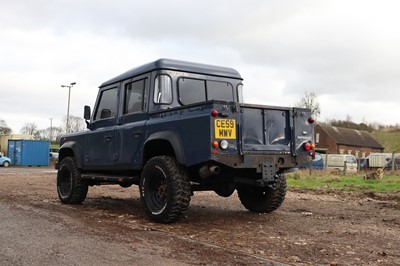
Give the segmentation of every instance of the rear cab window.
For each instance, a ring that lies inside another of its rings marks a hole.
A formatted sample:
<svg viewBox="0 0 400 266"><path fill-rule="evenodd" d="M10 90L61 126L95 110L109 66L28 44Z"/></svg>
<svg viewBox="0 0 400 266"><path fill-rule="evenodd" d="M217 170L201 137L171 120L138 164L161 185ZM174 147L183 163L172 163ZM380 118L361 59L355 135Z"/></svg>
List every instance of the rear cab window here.
<svg viewBox="0 0 400 266"><path fill-rule="evenodd" d="M198 79L183 77L178 78L178 88L179 100L182 105L186 105L200 102L204 101L213 100L234 101L233 87L231 83L227 82L206 80L204 79Z"/></svg>

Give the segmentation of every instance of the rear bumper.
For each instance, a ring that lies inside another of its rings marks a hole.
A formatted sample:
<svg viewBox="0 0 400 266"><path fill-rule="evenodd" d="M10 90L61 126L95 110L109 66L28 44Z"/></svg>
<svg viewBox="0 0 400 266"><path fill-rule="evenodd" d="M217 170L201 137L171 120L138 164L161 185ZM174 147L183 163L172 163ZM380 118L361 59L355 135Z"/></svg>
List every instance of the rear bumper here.
<svg viewBox="0 0 400 266"><path fill-rule="evenodd" d="M212 156L212 160L221 164L228 166L232 168L243 169L256 169L257 174L262 172L263 164L267 163L268 164L275 167L276 171L277 172L282 169L296 168L302 165L308 161L308 156L296 156L284 154L258 154L248 153L243 155L235 154L231 155L227 154L216 154Z"/></svg>

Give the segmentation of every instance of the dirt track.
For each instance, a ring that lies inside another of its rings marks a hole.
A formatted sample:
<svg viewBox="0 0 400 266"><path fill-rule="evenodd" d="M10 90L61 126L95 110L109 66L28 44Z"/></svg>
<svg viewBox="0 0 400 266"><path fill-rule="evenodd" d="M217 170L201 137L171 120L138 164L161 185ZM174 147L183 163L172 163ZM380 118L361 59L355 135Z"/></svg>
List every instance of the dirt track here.
<svg viewBox="0 0 400 266"><path fill-rule="evenodd" d="M236 194L228 198L222 198L211 192L196 193L192 198L188 216L178 223L170 225L156 224L149 221L142 210L137 187L124 189L118 186L90 187L87 200L81 206L63 205L59 202L55 188L55 171L50 168L0 168L0 265L58 265L63 264L84 265L276 265L280 263L301 265L400 265L400 192L389 196L370 194L344 194L338 195L321 191L311 192L290 190L282 207L275 212L261 215L248 212L241 206Z"/></svg>

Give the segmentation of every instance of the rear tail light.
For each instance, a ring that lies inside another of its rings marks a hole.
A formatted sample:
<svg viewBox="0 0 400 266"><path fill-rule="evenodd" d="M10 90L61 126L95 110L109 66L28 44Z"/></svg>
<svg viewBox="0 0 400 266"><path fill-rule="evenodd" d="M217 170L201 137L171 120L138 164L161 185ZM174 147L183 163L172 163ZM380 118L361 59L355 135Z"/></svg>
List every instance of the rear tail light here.
<svg viewBox="0 0 400 266"><path fill-rule="evenodd" d="M315 150L315 144L313 143L307 142L304 144L304 148L306 151Z"/></svg>
<svg viewBox="0 0 400 266"><path fill-rule="evenodd" d="M308 119L309 124L310 123L311 124L315 122L315 119L311 117Z"/></svg>
<svg viewBox="0 0 400 266"><path fill-rule="evenodd" d="M307 141L304 145L304 149L307 151L309 151L311 148L311 144L308 142Z"/></svg>
<svg viewBox="0 0 400 266"><path fill-rule="evenodd" d="M216 110L215 109L211 110L211 116L213 117L217 117L219 114L220 113Z"/></svg>

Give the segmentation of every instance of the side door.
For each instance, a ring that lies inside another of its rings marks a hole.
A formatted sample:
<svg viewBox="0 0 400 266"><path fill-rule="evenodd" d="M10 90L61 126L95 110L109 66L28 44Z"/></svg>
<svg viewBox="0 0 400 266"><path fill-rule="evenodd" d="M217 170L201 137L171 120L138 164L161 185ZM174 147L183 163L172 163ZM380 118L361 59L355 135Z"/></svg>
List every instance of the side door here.
<svg viewBox="0 0 400 266"><path fill-rule="evenodd" d="M118 120L115 132L116 142L116 154L117 160L115 161L117 169L122 170L133 169L140 168L142 161L143 153L142 149L145 135L148 105L148 93L149 78L150 74L145 74L123 82L121 87L120 108L120 112L121 114Z"/></svg>
<svg viewBox="0 0 400 266"><path fill-rule="evenodd" d="M86 142L87 142L84 163L84 167L89 170L103 170L101 169L113 170L114 168L116 158L115 149L115 126L118 113L119 89L119 84L115 84L101 89L99 93L94 111L92 115L91 130L88 132Z"/></svg>

